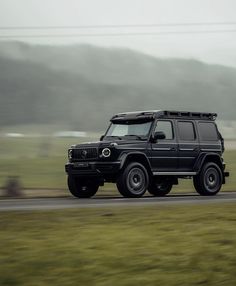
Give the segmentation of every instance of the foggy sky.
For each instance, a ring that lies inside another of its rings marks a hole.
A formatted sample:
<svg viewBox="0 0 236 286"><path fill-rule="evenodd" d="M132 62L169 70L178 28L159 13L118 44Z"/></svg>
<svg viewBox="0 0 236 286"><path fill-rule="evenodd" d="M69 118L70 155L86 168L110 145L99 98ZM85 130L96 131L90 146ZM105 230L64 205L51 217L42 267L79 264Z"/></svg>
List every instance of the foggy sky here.
<svg viewBox="0 0 236 286"><path fill-rule="evenodd" d="M58 26L99 25L152 24L169 23L236 22L236 0L230 0L118 0L19 0L0 0L0 27L9 26ZM217 33L215 34L178 34L139 36L94 37L54 38L38 38L34 39L18 38L13 38L13 40L18 40L44 44L59 44L88 43L103 46L125 47L154 55L158 57L170 57L193 58L212 63L218 63L232 66L236 66L236 33ZM143 28L100 30L88 30L92 33L121 32L141 32L145 33L152 32L198 30L228 30L232 29L236 30L236 25L232 26L193 27ZM70 34L87 33L87 30L67 30L57 31L51 30L23 31L25 30L8 31L0 30L0 35L26 35L53 34L57 33L62 34Z"/></svg>

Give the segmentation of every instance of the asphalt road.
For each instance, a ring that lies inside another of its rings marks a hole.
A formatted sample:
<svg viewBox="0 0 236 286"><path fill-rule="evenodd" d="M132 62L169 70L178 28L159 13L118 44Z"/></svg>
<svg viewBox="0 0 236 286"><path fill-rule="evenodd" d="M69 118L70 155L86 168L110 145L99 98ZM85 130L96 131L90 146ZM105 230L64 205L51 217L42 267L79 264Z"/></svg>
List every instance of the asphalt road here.
<svg viewBox="0 0 236 286"><path fill-rule="evenodd" d="M146 197L135 199L126 198L118 197L94 197L90 199L77 199L72 197L64 198L48 198L26 199L4 199L0 200L0 211L16 211L23 210L21 211L34 210L52 210L57 209L80 208L85 208L116 207L129 207L155 205L182 204L198 204L215 203L219 203L236 202L236 192L222 192L215 196L211 197L206 197L200 196L196 194L182 194L169 195L165 197Z"/></svg>

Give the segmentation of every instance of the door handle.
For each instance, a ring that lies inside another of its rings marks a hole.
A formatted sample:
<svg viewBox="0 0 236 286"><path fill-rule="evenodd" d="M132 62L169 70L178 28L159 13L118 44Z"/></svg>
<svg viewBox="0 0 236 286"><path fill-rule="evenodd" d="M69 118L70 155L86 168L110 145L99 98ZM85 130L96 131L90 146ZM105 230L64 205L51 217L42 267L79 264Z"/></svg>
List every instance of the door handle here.
<svg viewBox="0 0 236 286"><path fill-rule="evenodd" d="M171 151L175 151L178 150L174 147L170 148Z"/></svg>

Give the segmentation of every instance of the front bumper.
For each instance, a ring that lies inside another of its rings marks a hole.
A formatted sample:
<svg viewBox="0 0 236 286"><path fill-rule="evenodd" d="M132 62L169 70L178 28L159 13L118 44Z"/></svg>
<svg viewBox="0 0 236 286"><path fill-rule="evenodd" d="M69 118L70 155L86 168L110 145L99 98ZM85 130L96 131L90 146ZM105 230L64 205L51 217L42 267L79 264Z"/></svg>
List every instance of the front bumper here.
<svg viewBox="0 0 236 286"><path fill-rule="evenodd" d="M103 177L107 175L111 175L116 174L120 169L121 163L120 161L116 161L114 162L79 162L67 163L65 166L65 170L68 175L74 175L83 177L84 176L88 176Z"/></svg>

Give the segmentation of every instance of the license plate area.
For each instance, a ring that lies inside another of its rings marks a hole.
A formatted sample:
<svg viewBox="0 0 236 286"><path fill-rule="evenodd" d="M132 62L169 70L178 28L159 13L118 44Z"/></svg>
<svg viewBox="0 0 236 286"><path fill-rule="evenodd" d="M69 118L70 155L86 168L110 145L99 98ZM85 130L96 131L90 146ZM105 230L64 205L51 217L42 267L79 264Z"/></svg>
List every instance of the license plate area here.
<svg viewBox="0 0 236 286"><path fill-rule="evenodd" d="M89 164L85 162L76 162L75 164L74 162L74 166L73 164L74 168L79 168L84 169L85 168L89 168Z"/></svg>

